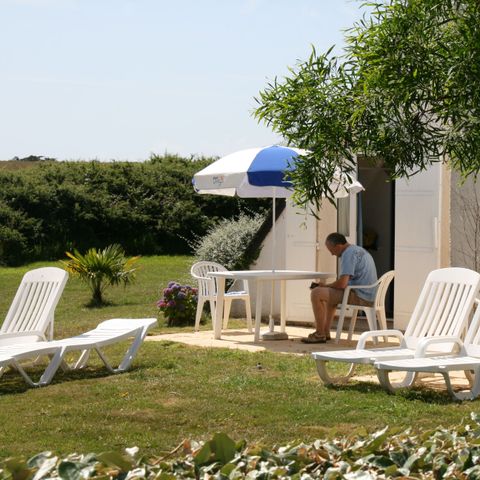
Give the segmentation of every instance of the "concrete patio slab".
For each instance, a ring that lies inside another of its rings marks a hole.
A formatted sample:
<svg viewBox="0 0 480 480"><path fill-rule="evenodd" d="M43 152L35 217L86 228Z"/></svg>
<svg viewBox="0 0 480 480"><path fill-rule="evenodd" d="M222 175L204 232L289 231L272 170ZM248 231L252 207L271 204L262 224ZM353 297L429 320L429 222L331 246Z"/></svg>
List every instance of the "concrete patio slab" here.
<svg viewBox="0 0 480 480"><path fill-rule="evenodd" d="M147 340L152 341L167 340L192 345L208 347L237 349L251 351L270 351L279 353L283 353L305 355L315 351L324 350L335 350L355 347L359 335L354 335L354 341L347 341L347 332L338 344L334 341L330 341L325 344L305 344L301 342L301 338L306 336L314 330L311 328L305 328L293 326L287 326L287 332L290 338L287 340L262 340L255 342L253 337L253 333L248 333L247 329L234 329L222 331L222 339L218 340L214 339L212 331L188 332L166 334L147 337ZM265 327L264 332L268 331Z"/></svg>

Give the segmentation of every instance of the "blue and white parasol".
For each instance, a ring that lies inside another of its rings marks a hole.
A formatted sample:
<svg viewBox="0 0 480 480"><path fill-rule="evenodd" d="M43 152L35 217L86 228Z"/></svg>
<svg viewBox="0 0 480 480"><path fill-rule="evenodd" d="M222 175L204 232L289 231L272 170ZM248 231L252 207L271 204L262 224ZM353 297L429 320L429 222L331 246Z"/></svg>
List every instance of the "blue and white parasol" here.
<svg viewBox="0 0 480 480"><path fill-rule="evenodd" d="M239 151L225 156L214 162L194 175L193 182L195 190L199 193L232 196L236 195L245 198L288 198L293 192L293 186L287 174L295 169L295 162L298 157L308 153L304 150L296 148L274 145L266 147L254 148ZM339 172L332 179L331 187L336 198L348 196L349 193L356 193L364 189L358 181L351 181Z"/></svg>
<svg viewBox="0 0 480 480"><path fill-rule="evenodd" d="M194 175L193 183L195 190L199 193L203 193L254 198L288 198L292 192L292 184L288 179L288 172L295 168L295 160L298 156L306 153L304 150L274 145L269 147L253 148L239 151L221 158Z"/></svg>
<svg viewBox="0 0 480 480"><path fill-rule="evenodd" d="M265 147L242 150L228 155L214 162L194 175L193 186L198 193L231 196L236 195L243 198L273 198L272 243L272 271L275 271L275 255L276 245L275 222L275 198L289 198L293 192L293 186L287 174L295 169L295 162L298 157L308 152L301 149L275 145ZM345 197L350 193L356 193L364 189L358 181L351 181L339 171L331 181L331 188L336 198ZM272 316L273 306L273 283L270 310L270 339L275 338L274 325ZM281 334L278 339L285 338L285 334Z"/></svg>

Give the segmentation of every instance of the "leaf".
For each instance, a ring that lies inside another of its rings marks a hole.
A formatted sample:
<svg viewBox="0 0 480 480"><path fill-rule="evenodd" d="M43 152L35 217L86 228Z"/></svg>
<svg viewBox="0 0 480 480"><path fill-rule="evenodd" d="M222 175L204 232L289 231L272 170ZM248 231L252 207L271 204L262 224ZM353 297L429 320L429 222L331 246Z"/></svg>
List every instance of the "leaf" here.
<svg viewBox="0 0 480 480"><path fill-rule="evenodd" d="M98 461L102 462L106 465L119 468L122 472L127 472L135 466L131 459L117 452L103 452L97 456Z"/></svg>
<svg viewBox="0 0 480 480"><path fill-rule="evenodd" d="M210 442L206 442L196 454L195 454L194 458L194 462L197 467L198 467L205 464L210 461L211 455L212 455L212 451L210 446Z"/></svg>
<svg viewBox="0 0 480 480"><path fill-rule="evenodd" d="M216 433L211 442L211 447L215 455L215 460L219 461L220 463L225 464L231 461L235 457L236 451L236 447L235 443L229 436L224 433Z"/></svg>
<svg viewBox="0 0 480 480"><path fill-rule="evenodd" d="M38 480L42 478L55 469L56 465L57 465L58 457L51 457L45 459L38 470L35 474L33 478L33 480Z"/></svg>
<svg viewBox="0 0 480 480"><path fill-rule="evenodd" d="M221 475L223 475L229 477L232 472L237 468L236 465L232 464L233 463L228 463L222 467L220 471Z"/></svg>
<svg viewBox="0 0 480 480"><path fill-rule="evenodd" d="M58 474L61 479L66 480L78 480L82 478L81 473L82 469L78 467L75 463L68 461L62 461L58 467Z"/></svg>
<svg viewBox="0 0 480 480"><path fill-rule="evenodd" d="M24 480L30 477L34 470L31 468L29 468L23 459L12 458L5 461L5 466L7 470L11 473L13 480Z"/></svg>

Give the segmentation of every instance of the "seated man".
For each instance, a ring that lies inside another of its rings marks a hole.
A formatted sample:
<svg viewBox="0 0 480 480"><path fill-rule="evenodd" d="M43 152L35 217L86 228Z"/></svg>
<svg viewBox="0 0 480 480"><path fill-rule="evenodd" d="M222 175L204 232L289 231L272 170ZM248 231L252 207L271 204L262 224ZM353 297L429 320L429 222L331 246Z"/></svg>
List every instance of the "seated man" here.
<svg viewBox="0 0 480 480"><path fill-rule="evenodd" d="M306 338L302 338L303 343L324 343L330 339L330 327L338 304L342 302L344 290L349 285L370 285L377 281L376 268L372 257L364 248L349 244L344 235L337 233L332 233L327 236L325 244L330 253L340 258L340 273L337 280L329 284L312 284L311 299L315 320L316 330ZM376 292L375 289L359 289L350 291L348 302L355 305L372 306Z"/></svg>

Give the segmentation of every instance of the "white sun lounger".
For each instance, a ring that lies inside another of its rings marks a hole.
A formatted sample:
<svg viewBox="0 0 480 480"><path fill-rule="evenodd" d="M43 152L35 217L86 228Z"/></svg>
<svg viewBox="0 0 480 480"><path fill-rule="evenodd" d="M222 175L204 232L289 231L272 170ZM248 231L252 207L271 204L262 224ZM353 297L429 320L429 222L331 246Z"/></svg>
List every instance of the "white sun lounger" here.
<svg viewBox="0 0 480 480"><path fill-rule="evenodd" d="M476 399L480 394L480 310L479 303L477 299L477 308L466 335L463 343L460 338L450 337L425 339L419 342L414 358L391 361L379 361L375 363L379 380L383 387L390 391L394 392L389 376L390 372L395 371L410 372L415 374L422 373L441 374L444 378L448 391L454 400ZM454 342L457 346L459 351L456 355L426 356L428 349L445 342ZM450 372L463 371L469 382L469 390L463 391L455 391L450 378Z"/></svg>
<svg viewBox="0 0 480 480"><path fill-rule="evenodd" d="M51 359L43 374L38 382L34 382L27 376L23 375L22 370L18 370L29 384L35 386L43 386L50 383L58 369L77 369L82 368L86 365L91 352L95 351L110 372L117 373L126 371L131 365L149 329L157 323L157 318L146 318L144 319L113 319L102 322L94 329L74 337L48 342L43 341L30 344L18 345L0 348L0 358L5 355L5 366L9 366L8 357L12 358L17 364L20 360L34 358L40 354L49 354ZM132 343L116 368L111 365L102 349L107 346L124 341L131 339ZM81 353L78 359L72 366L66 363L65 356L71 352ZM14 362L9 365L16 367Z"/></svg>
<svg viewBox="0 0 480 480"><path fill-rule="evenodd" d="M405 334L397 330L381 330L366 332L361 335L355 349L313 353L319 375L325 384L347 381L352 375L356 364L371 364L383 360L393 360L414 357L417 346L422 339L428 337L446 337L459 338L465 332L475 299L480 287L480 274L471 270L462 268L446 268L432 271L427 278L409 322ZM398 338L400 345L395 347L366 348L366 342L370 339L374 340L383 336L392 336ZM327 363L331 361L343 362L352 364L346 376L331 377L327 369ZM433 354L441 352L451 352L454 347L454 341L438 344ZM396 384L391 384L392 389L410 385L414 380L414 375L407 375L404 380Z"/></svg>

